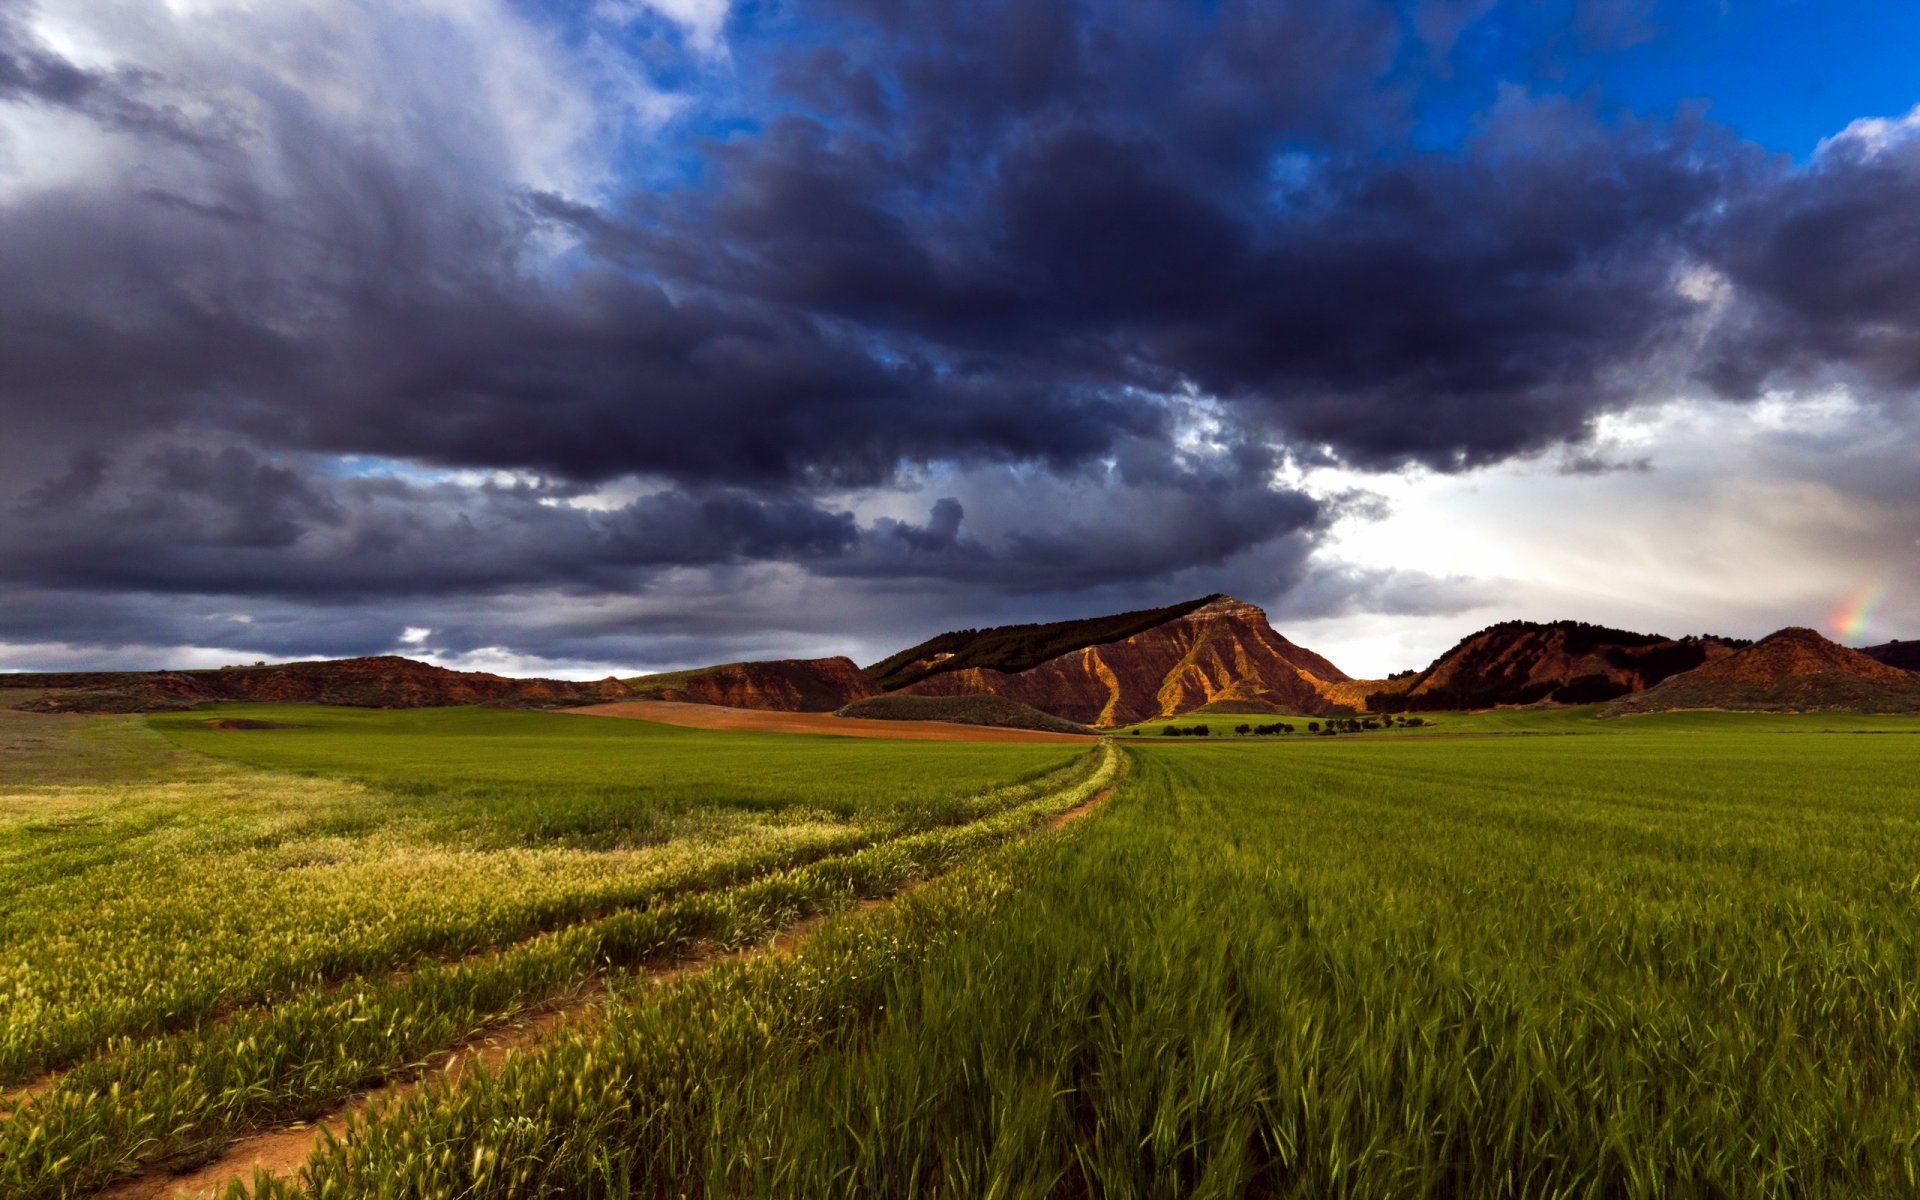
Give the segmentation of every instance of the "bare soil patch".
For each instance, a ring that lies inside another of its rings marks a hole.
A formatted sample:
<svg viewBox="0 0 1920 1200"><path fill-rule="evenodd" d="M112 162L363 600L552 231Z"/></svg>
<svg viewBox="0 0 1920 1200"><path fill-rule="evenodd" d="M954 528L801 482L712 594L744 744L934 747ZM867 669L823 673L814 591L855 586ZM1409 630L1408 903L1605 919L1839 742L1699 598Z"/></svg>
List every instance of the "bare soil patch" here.
<svg viewBox="0 0 1920 1200"><path fill-rule="evenodd" d="M839 717L829 713L801 713L729 708L715 705L664 701L622 701L561 710L576 714L630 718L699 729L821 734L855 737L952 741L1088 743L1088 736L1042 731L969 725L950 722L883 720Z"/></svg>
<svg viewBox="0 0 1920 1200"><path fill-rule="evenodd" d="M297 728L298 726L287 723L245 718L215 718L202 722L207 728L223 730L256 730Z"/></svg>

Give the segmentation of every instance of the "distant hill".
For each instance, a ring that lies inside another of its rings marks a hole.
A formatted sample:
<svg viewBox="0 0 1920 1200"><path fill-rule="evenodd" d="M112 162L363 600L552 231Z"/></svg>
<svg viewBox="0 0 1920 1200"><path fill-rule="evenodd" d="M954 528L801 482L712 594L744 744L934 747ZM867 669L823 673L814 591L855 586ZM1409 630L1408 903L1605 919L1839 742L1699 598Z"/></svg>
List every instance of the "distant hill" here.
<svg viewBox="0 0 1920 1200"><path fill-rule="evenodd" d="M830 712L858 699L879 695L881 690L847 657L739 662L624 680L636 698L703 703L739 708L800 712Z"/></svg>
<svg viewBox="0 0 1920 1200"><path fill-rule="evenodd" d="M1888 665L1915 672L1920 672L1920 641L1901 641L1897 640L1880 645L1863 648L1861 653Z"/></svg>
<svg viewBox="0 0 1920 1200"><path fill-rule="evenodd" d="M880 692L849 658L732 663L628 680L613 678L589 682L504 677L488 673L456 671L397 656L370 657L185 671L0 674L0 688L32 691L32 697L12 707L49 712L121 713L178 710L218 701L310 703L378 708L403 708L477 704L523 707L582 705L630 699L663 699L782 711L832 711L851 701Z"/></svg>
<svg viewBox="0 0 1920 1200"><path fill-rule="evenodd" d="M1004 728L1031 729L1062 733L1093 735L1096 731L1087 727L1041 711L1002 696L986 694L950 696L928 696L892 694L857 700L837 711L836 715L851 718L910 721L938 721Z"/></svg>
<svg viewBox="0 0 1920 1200"><path fill-rule="evenodd" d="M1513 621L1493 625L1465 638L1426 669L1411 676L1383 682L1364 697L1368 712L1471 710L1506 705L1595 703L1633 694L1751 644L1743 640L1711 636L1674 639L1574 621L1546 623Z"/></svg>
<svg viewBox="0 0 1920 1200"><path fill-rule="evenodd" d="M1074 622L960 631L938 637L868 668L867 674L890 690L922 695L996 694L1084 725L1113 726L1182 713L1206 704L1231 701L1266 711L1318 714L1348 710L1327 699L1324 689L1349 678L1325 659L1275 633L1260 608L1218 594L1175 606Z"/></svg>
<svg viewBox="0 0 1920 1200"><path fill-rule="evenodd" d="M1066 654L1093 646L1118 642L1182 616L1225 597L1215 594L1168 607L1051 623L1013 625L945 632L866 668L864 673L883 689L896 690L936 674L976 668L1016 674Z"/></svg>
<svg viewBox="0 0 1920 1200"><path fill-rule="evenodd" d="M1737 653L1718 658L1646 691L1611 703L1600 715L1608 717L1657 712L1708 709L1743 711L1808 712L1920 713L1920 676L1837 644L1810 629L1788 627Z"/></svg>
<svg viewBox="0 0 1920 1200"><path fill-rule="evenodd" d="M534 707L566 703L583 704L630 697L633 692L617 680L586 682L509 678L487 673L454 671L398 656L369 657L186 671L0 674L0 689L32 689L41 694L19 707L48 712L124 713L175 710L218 701L312 703L380 708L404 708L487 703Z"/></svg>

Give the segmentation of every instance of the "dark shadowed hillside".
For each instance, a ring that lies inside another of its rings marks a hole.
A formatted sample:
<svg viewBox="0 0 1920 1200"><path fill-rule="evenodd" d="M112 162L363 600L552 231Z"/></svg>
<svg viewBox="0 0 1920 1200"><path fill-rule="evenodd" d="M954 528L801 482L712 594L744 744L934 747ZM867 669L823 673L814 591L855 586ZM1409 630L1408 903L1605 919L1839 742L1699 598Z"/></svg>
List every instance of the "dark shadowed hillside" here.
<svg viewBox="0 0 1920 1200"><path fill-rule="evenodd" d="M1860 652L1885 664L1909 671L1920 672L1920 640L1896 641L1865 648Z"/></svg>
<svg viewBox="0 0 1920 1200"><path fill-rule="evenodd" d="M627 680L637 698L702 703L731 707L796 712L827 712L864 697L878 695L880 691L848 657L832 657L820 659L755 661L724 664Z"/></svg>
<svg viewBox="0 0 1920 1200"><path fill-rule="evenodd" d="M871 720L932 721L1088 735L1096 733L1093 729L1038 710L1002 696L987 694L948 696L929 696L890 694L855 701L836 712L838 716Z"/></svg>
<svg viewBox="0 0 1920 1200"><path fill-rule="evenodd" d="M455 671L397 656L372 657L187 671L0 674L0 688L36 689L42 693L22 707L48 711L85 712L146 712L190 708L201 703L225 701L326 704L378 708L404 708L475 704L541 706L570 703L580 704L627 698L633 693L617 679L589 682L509 678L488 673Z"/></svg>
<svg viewBox="0 0 1920 1200"><path fill-rule="evenodd" d="M1603 716L1702 709L1746 711L1904 713L1920 712L1920 676L1837 644L1808 628L1787 628L1737 653L1718 659L1639 694L1618 700L1601 712Z"/></svg>
<svg viewBox="0 0 1920 1200"><path fill-rule="evenodd" d="M1743 640L1710 636L1673 639L1573 621L1543 623L1510 620L1468 636L1422 672L1366 696L1367 710L1381 712L1464 710L1539 703L1584 704L1610 700L1642 690L1748 645Z"/></svg>

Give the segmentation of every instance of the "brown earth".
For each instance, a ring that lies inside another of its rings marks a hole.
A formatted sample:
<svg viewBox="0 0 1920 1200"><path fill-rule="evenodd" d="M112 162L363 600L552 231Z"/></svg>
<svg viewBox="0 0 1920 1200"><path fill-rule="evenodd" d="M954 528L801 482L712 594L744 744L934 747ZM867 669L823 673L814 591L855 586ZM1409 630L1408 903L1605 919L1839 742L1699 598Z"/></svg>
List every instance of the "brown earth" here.
<svg viewBox="0 0 1920 1200"><path fill-rule="evenodd" d="M636 697L661 700L790 712L830 712L851 702L879 695L881 690L847 657L806 660L775 660L724 664L628 681Z"/></svg>
<svg viewBox="0 0 1920 1200"><path fill-rule="evenodd" d="M1016 673L983 668L968 668L929 675L898 690L908 694L945 696L984 693L999 695L1082 724L1110 727L1181 714L1211 702L1228 701L1271 706L1271 710L1320 716L1342 709L1325 695L1326 687L1349 678L1324 658L1293 644L1273 630L1261 608L1228 597L1218 597L1191 611L1121 640L1082 648Z"/></svg>
<svg viewBox="0 0 1920 1200"><path fill-rule="evenodd" d="M100 1200L212 1200L224 1194L231 1180L252 1181L257 1170L283 1177L293 1174L327 1135L342 1137L353 1119L365 1117L410 1096L431 1081L453 1086L477 1068L496 1073L510 1053L533 1051L563 1029L577 1029L589 1021L608 993L598 985L571 999L542 1007L491 1027L455 1049L438 1056L426 1070L357 1095L325 1116L233 1138L209 1160L181 1171L155 1170L120 1182L100 1193ZM681 972L665 972L660 981Z"/></svg>
<svg viewBox="0 0 1920 1200"><path fill-rule="evenodd" d="M632 700L570 708L562 711L584 715L628 718L699 729L791 733L908 740L1011 742L1057 742L1086 744L1088 737L1063 733L940 722L845 718L828 713L740 709L704 704L666 701Z"/></svg>
<svg viewBox="0 0 1920 1200"><path fill-rule="evenodd" d="M1794 627L1781 630L1748 648L1717 659L1638 694L1614 702L1599 714L1606 717L1656 712L1710 709L1732 711L1902 713L1920 713L1920 676L1830 641L1812 629Z"/></svg>

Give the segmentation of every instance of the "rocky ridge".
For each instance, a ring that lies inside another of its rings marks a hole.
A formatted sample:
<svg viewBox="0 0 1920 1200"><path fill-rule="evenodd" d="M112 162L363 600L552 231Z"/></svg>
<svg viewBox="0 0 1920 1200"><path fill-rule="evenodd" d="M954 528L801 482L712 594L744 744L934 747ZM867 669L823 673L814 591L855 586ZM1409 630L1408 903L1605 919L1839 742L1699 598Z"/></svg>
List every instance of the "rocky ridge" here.
<svg viewBox="0 0 1920 1200"><path fill-rule="evenodd" d="M1600 712L1607 717L1670 711L1707 710L1793 712L1920 713L1920 676L1833 642L1811 629L1791 627L1772 634L1754 645L1667 680L1646 691L1616 701Z"/></svg>
<svg viewBox="0 0 1920 1200"><path fill-rule="evenodd" d="M1345 682L1349 676L1322 657L1291 642L1273 630L1263 609L1225 595L1178 607L1178 614L1120 638L1073 649L1017 672L974 666L927 673L893 690L909 694L944 696L991 693L1085 725L1116 726L1182 713L1212 702L1234 701L1251 711L1321 714L1349 710L1326 698L1326 686Z"/></svg>
<svg viewBox="0 0 1920 1200"><path fill-rule="evenodd" d="M1674 639L1570 621L1547 623L1512 621L1495 625L1468 636L1424 670L1409 678L1383 682L1364 698L1368 712L1468 710L1508 705L1596 703L1635 693L1743 648L1748 642L1708 636Z"/></svg>

